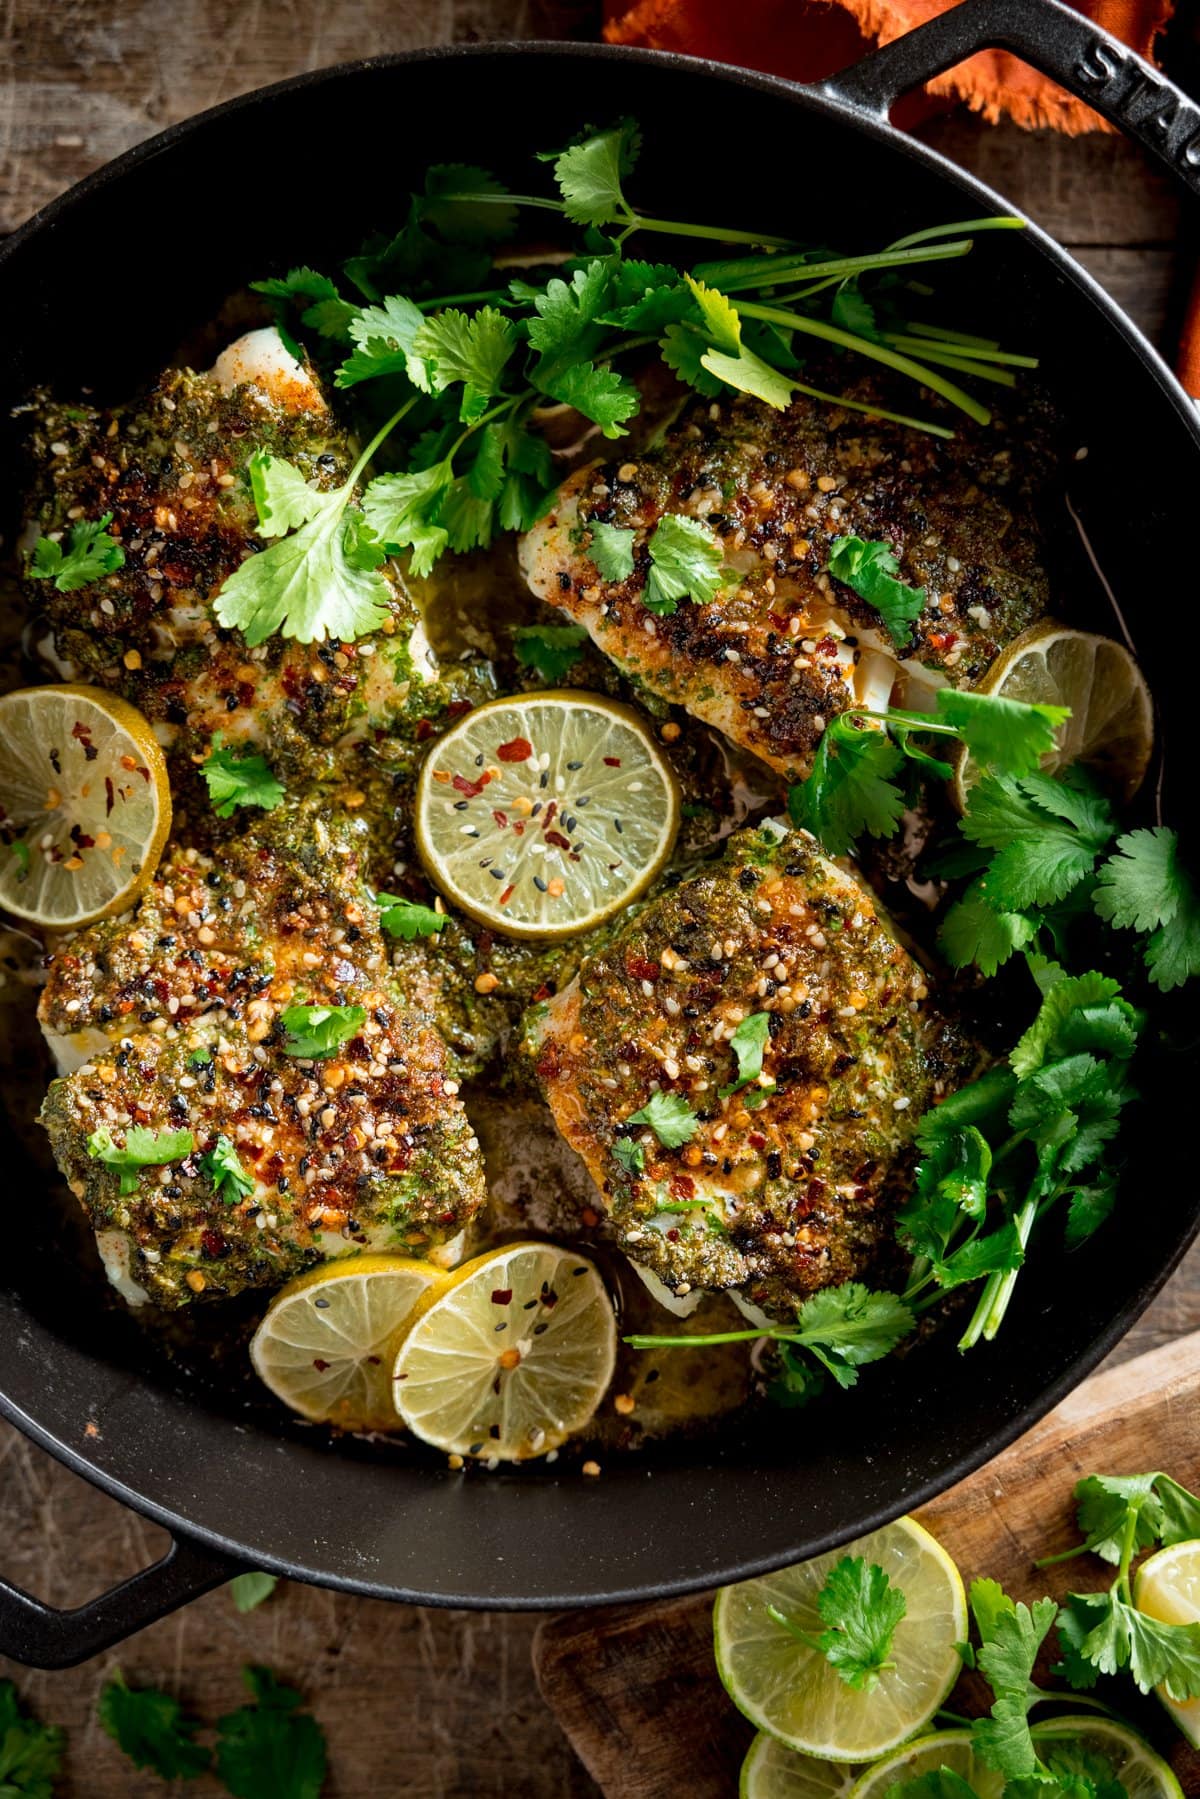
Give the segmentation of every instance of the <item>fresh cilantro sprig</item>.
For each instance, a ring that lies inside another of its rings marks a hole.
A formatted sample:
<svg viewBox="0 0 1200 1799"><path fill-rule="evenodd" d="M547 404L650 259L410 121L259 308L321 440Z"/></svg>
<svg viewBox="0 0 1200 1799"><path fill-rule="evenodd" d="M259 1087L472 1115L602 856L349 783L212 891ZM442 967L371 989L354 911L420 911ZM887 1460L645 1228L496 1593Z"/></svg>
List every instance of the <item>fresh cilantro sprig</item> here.
<svg viewBox="0 0 1200 1799"><path fill-rule="evenodd" d="M514 656L522 666L534 670L541 679L551 685L557 685L582 658L588 634L584 627L570 624L556 625L537 624L514 628L513 635Z"/></svg>
<svg viewBox="0 0 1200 1799"><path fill-rule="evenodd" d="M659 1090L652 1094L646 1104L627 1118L627 1125L648 1125L664 1148L679 1148L694 1136L698 1126L698 1119L682 1095Z"/></svg>
<svg viewBox="0 0 1200 1799"><path fill-rule="evenodd" d="M989 1717L975 1720L970 1728L974 1747L983 1762L1010 1780L1047 1778L1049 1771L1039 1757L1028 1723L1032 1707L1050 1697L1032 1681L1033 1672L1039 1651L1055 1622L1058 1608L1054 1599L1042 1598L1030 1607L1012 1600L993 1579L975 1579L970 1587L970 1606L982 1642L973 1659L991 1687L994 1697Z"/></svg>
<svg viewBox="0 0 1200 1799"><path fill-rule="evenodd" d="M367 1020L365 1009L360 1006L297 1005L281 1011L280 1020L285 1032L284 1053L301 1058L322 1059L334 1053L342 1044L354 1038Z"/></svg>
<svg viewBox="0 0 1200 1799"><path fill-rule="evenodd" d="M1037 1014L1007 1059L924 1114L916 1130L921 1157L912 1194L896 1216L898 1237L915 1258L905 1298L920 1311L953 1287L983 1279L985 1285L959 1345L964 1349L997 1335L1036 1225L1053 1207L1066 1203L1066 1242L1073 1247L1091 1235L1107 1217L1116 1196L1116 1175L1105 1159L1125 1106L1136 1096L1127 1072L1145 1018L1120 993L1115 979L1092 972L1070 977L1055 963L1036 964L1043 995Z"/></svg>
<svg viewBox="0 0 1200 1799"><path fill-rule="evenodd" d="M716 597L724 580L724 558L720 542L711 529L699 521L677 514L665 514L657 523L648 543L650 567L641 597L646 608L657 616L672 616L676 611L680 600L686 598L698 604L707 603Z"/></svg>
<svg viewBox="0 0 1200 1799"><path fill-rule="evenodd" d="M8 1680L0 1680L0 1796L9 1799L53 1799L65 1745L65 1733L59 1727L43 1725L21 1706L14 1684Z"/></svg>
<svg viewBox="0 0 1200 1799"><path fill-rule="evenodd" d="M380 925L389 935L409 941L434 937L442 931L449 921L448 916L418 902L385 892L378 892L374 897L380 909Z"/></svg>
<svg viewBox="0 0 1200 1799"><path fill-rule="evenodd" d="M235 1146L229 1137L222 1133L200 1159L200 1170L211 1182L218 1196L228 1205L234 1205L251 1194L255 1185L253 1178L246 1173L239 1160Z"/></svg>
<svg viewBox="0 0 1200 1799"><path fill-rule="evenodd" d="M1200 887L1183 860L1176 832L1163 827L1133 831L1118 838L1113 853L1098 871L1093 907L1100 917L1118 929L1133 929L1145 935L1144 957L1151 980L1161 991L1170 991L1200 973Z"/></svg>
<svg viewBox="0 0 1200 1799"><path fill-rule="evenodd" d="M926 589L909 587L898 579L899 563L896 553L888 543L864 540L854 535L834 539L828 566L830 573L876 610L896 647L902 649L910 642L912 625L924 610L927 600Z"/></svg>
<svg viewBox="0 0 1200 1799"><path fill-rule="evenodd" d="M229 818L237 807L253 806L272 811L282 802L286 790L261 754L251 751L238 751L224 744L222 734L218 732L213 735L210 751L199 768L217 817Z"/></svg>
<svg viewBox="0 0 1200 1799"><path fill-rule="evenodd" d="M767 1012L751 1013L739 1023L729 1040L737 1062L737 1077L735 1081L719 1089L719 1098L726 1099L740 1092L752 1082L759 1082L762 1075L764 1051L770 1039L771 1014ZM771 1081L759 1088L765 1098L774 1089L775 1083Z"/></svg>
<svg viewBox="0 0 1200 1799"><path fill-rule="evenodd" d="M66 550L60 540L43 536L38 539L28 566L28 574L35 579L50 579L58 592L72 592L122 568L126 562L123 546L107 531L114 515L108 511L97 522L79 521L70 526Z"/></svg>
<svg viewBox="0 0 1200 1799"><path fill-rule="evenodd" d="M896 1629L907 1613L907 1600L903 1590L892 1585L885 1569L860 1557L843 1556L832 1568L816 1600L817 1610L826 1629L817 1635L803 1629L773 1604L766 1608L773 1621L820 1654L852 1690L870 1693L878 1686L880 1674L896 1665L891 1658Z"/></svg>
<svg viewBox="0 0 1200 1799"><path fill-rule="evenodd" d="M116 1144L108 1127L100 1127L87 1138L88 1155L93 1159L120 1171L120 1196L127 1196L137 1191L139 1171L142 1167L164 1165L181 1160L190 1155L195 1147L195 1138L190 1130L167 1130L156 1132L142 1126L132 1126L127 1129L123 1146Z"/></svg>
<svg viewBox="0 0 1200 1799"><path fill-rule="evenodd" d="M279 1577L261 1570L250 1570L234 1577L229 1584L231 1596L238 1612L244 1614L255 1609L270 1597L278 1585Z"/></svg>
<svg viewBox="0 0 1200 1799"><path fill-rule="evenodd" d="M315 1718L302 1710L300 1693L278 1681L268 1668L248 1665L242 1674L254 1701L219 1719L216 1764L218 1773L235 1799L319 1799L326 1781L327 1759L324 1735Z"/></svg>
<svg viewBox="0 0 1200 1799"><path fill-rule="evenodd" d="M766 1339L776 1347L780 1369L770 1391L781 1405L802 1405L822 1391L829 1377L843 1390L857 1384L859 1367L886 1357L915 1326L914 1313L898 1295L887 1291L874 1291L855 1281L816 1292L796 1306L795 1323L692 1336L630 1336L624 1340L635 1349L690 1347Z"/></svg>
<svg viewBox="0 0 1200 1799"><path fill-rule="evenodd" d="M1143 1694L1162 1686L1176 1702L1200 1696L1200 1623L1166 1624L1137 1609L1132 1595L1131 1566L1139 1552L1161 1542L1165 1547L1195 1536L1200 1527L1200 1500L1164 1473L1153 1472L1117 1477L1092 1474L1076 1485L1077 1521L1085 1541L1067 1555L1094 1552L1118 1567L1107 1591L1069 1594L1057 1617L1062 1660L1058 1670L1074 1689L1085 1690L1094 1686L1100 1674L1129 1673ZM1046 1559L1050 1562L1063 1561L1066 1555Z"/></svg>
<svg viewBox="0 0 1200 1799"><path fill-rule="evenodd" d="M155 1687L130 1687L119 1672L102 1687L97 1708L101 1726L137 1768L149 1769L165 1780L192 1779L206 1772L212 1763L209 1749L195 1740L198 1721L186 1715L178 1699Z"/></svg>

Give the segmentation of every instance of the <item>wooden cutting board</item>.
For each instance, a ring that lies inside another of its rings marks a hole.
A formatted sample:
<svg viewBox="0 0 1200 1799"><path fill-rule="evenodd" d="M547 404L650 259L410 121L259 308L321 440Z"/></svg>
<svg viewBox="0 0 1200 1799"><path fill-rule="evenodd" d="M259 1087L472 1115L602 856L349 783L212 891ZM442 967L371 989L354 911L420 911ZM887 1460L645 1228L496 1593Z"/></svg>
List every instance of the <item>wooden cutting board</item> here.
<svg viewBox="0 0 1200 1799"><path fill-rule="evenodd" d="M1199 1331L1092 1378L1016 1444L916 1514L954 1556L966 1581L986 1573L1024 1600L1104 1585L1102 1564L1090 1557L1039 1572L1034 1561L1075 1543L1072 1489L1082 1475L1164 1469L1192 1490L1200 1490L1200 1336ZM716 1675L712 1659L711 1594L612 1610L563 1613L544 1620L534 1644L534 1663L541 1689L577 1753L609 1799L735 1799L739 1766L754 1731L734 1709ZM1171 1730L1154 1700L1142 1700L1126 1681L1115 1701L1170 1759L1187 1795L1200 1795L1200 1757ZM955 1699L974 1714L987 1702L964 1683Z"/></svg>

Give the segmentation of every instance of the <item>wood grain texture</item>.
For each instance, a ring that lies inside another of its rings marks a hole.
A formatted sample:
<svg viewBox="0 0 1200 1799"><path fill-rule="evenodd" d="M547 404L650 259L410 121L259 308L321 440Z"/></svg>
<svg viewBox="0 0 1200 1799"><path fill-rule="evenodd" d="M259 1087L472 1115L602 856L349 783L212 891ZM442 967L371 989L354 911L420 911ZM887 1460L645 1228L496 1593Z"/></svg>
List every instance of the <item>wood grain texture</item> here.
<svg viewBox="0 0 1200 1799"><path fill-rule="evenodd" d="M1091 1559L1038 1571L1035 1560L1074 1545L1072 1487L1086 1472L1125 1472L1163 1466L1192 1489L1200 1485L1200 1438L1194 1424L1200 1395L1200 1331L1095 1375L1031 1432L988 1465L915 1514L954 1555L965 1581L987 1574L1024 1600L1105 1585L1103 1565ZM738 1768L754 1733L726 1696L713 1667L710 1595L605 1614L571 1612L545 1622L533 1650L543 1693L608 1799L728 1799L736 1790ZM1126 1703L1126 1684L1116 1701L1167 1752L1187 1794L1200 1794L1200 1756L1167 1727L1154 1701ZM976 1713L986 1706L983 1685L965 1678L950 1705Z"/></svg>
<svg viewBox="0 0 1200 1799"><path fill-rule="evenodd" d="M72 1738L64 1799L146 1799L169 1792L155 1777L136 1775L94 1723L95 1694L111 1668L167 1686L208 1722L241 1701L237 1670L242 1660L264 1660L307 1692L330 1740L330 1799L572 1799L597 1792L535 1689L529 1652L537 1621L520 1615L423 1612L289 1585L254 1615L239 1619L226 1593L216 1592L81 1670L40 1675L0 1664L44 1718L66 1725ZM431 43L536 35L585 35L596 28L597 0L184 0L5 0L0 14L0 231L10 230L70 183L167 124L250 88L345 58ZM1071 246L1145 329L1168 349L1182 277L1171 249L1178 227L1177 201L1143 155L1114 137L1066 140L952 115L924 127L924 139L979 174ZM78 1603L158 1555L163 1534L75 1478L6 1427L0 1426L0 1570L58 1604ZM1197 1250L1115 1355L1114 1361L1200 1326L1200 1255ZM715 1710L704 1726L718 1734L742 1726ZM178 1790L202 1799L221 1790L204 1779Z"/></svg>

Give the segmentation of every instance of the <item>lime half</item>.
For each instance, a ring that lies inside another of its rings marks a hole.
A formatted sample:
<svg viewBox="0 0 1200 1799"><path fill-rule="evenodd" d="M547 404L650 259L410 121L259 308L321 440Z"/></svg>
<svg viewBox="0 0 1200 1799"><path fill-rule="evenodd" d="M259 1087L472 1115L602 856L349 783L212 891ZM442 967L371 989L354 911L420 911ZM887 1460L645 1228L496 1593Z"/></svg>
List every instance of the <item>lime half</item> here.
<svg viewBox="0 0 1200 1799"><path fill-rule="evenodd" d="M1183 1799L1182 1787L1167 1763L1135 1732L1121 1723L1093 1714L1063 1716L1035 1726L1032 1733L1038 1756L1052 1771L1066 1774L1083 1772L1098 1780L1111 1777L1119 1781L1130 1799Z"/></svg>
<svg viewBox="0 0 1200 1799"><path fill-rule="evenodd" d="M404 1423L421 1439L446 1451L480 1459L519 1460L547 1453L586 1425L595 1412L611 1379L616 1349L615 1312L596 1268L585 1258L551 1243L521 1242L477 1258L455 1272L445 1293L422 1315L402 1345L395 1363L394 1402Z"/></svg>
<svg viewBox="0 0 1200 1799"><path fill-rule="evenodd" d="M865 1770L852 1789L854 1799L882 1799L896 1783L911 1781L945 1767L965 1781L979 1799L1000 1799L1006 1784L1005 1777L994 1772L975 1755L970 1730L954 1729L921 1736Z"/></svg>
<svg viewBox="0 0 1200 1799"><path fill-rule="evenodd" d="M68 930L126 908L151 880L171 826L171 799L165 760L148 720L125 701L98 688L64 684L17 690L0 698L0 907L45 929Z"/></svg>
<svg viewBox="0 0 1200 1799"><path fill-rule="evenodd" d="M848 1764L823 1761L798 1753L763 1731L756 1736L742 1766L739 1785L739 1799L845 1799L854 1786L856 1769Z"/></svg>
<svg viewBox="0 0 1200 1799"><path fill-rule="evenodd" d="M717 1668L734 1702L754 1724L799 1752L842 1762L867 1762L888 1752L923 1728L946 1698L962 1667L955 1645L967 1638L967 1606L961 1578L951 1558L923 1527L906 1517L835 1551L771 1575L728 1586L718 1594L713 1611ZM822 1654L797 1638L794 1628L816 1637L825 1629L816 1601L833 1567L847 1554L880 1566L906 1597L906 1614L895 1629L889 1666L881 1672L874 1691L857 1691L846 1684ZM790 1622L792 1630L771 1616L772 1608Z"/></svg>
<svg viewBox="0 0 1200 1799"><path fill-rule="evenodd" d="M395 1430L400 1427L392 1397L392 1370L401 1341L419 1312L444 1286L448 1277L437 1267L401 1256L363 1254L326 1263L289 1283L273 1300L251 1343L251 1359L256 1372L278 1399L301 1416L352 1430Z"/></svg>
<svg viewBox="0 0 1200 1799"><path fill-rule="evenodd" d="M517 699L496 700L474 709L433 745L421 772L416 798L417 846L431 877L445 895L476 920L510 936L551 940L586 931L616 913L644 890L667 862L679 827L679 799L674 775L647 728L631 710L602 696L572 691L551 691Z"/></svg>
<svg viewBox="0 0 1200 1799"><path fill-rule="evenodd" d="M1117 798L1127 802L1138 791L1149 765L1154 739L1153 710L1149 689L1135 661L1124 646L1108 638L1044 621L1014 639L979 680L975 690L1026 703L1047 703L1069 707L1072 716L1059 730L1055 753L1042 762L1047 773L1056 774L1076 762L1090 769ZM965 752L958 757L953 786L956 803L965 810L967 792L979 775L979 768Z"/></svg>
<svg viewBox="0 0 1200 1799"><path fill-rule="evenodd" d="M1155 1619L1170 1624L1185 1624L1200 1621L1200 1540L1188 1540L1157 1552L1143 1563L1135 1578L1134 1597L1138 1609ZM1172 1700L1159 1688L1159 1697L1177 1727L1193 1747L1200 1748L1200 1698L1179 1702Z"/></svg>

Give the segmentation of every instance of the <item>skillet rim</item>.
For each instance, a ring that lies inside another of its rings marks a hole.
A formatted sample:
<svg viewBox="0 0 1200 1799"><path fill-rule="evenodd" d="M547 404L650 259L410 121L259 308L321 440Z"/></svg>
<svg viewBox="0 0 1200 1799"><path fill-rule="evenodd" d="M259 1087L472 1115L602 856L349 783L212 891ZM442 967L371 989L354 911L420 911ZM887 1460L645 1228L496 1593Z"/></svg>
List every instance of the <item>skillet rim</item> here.
<svg viewBox="0 0 1200 1799"><path fill-rule="evenodd" d="M539 57L578 63L634 64L713 79L846 122L890 153L900 154L976 200L1024 220L1023 238L1124 339L1200 451L1200 412L1153 345L1094 277L1022 210L941 153L898 131L886 117L837 94L837 76L818 87L678 53L568 40L529 39L416 48L313 69L236 96L172 124L93 171L32 215L0 245L0 289L11 262L37 234L69 223L73 208L195 133L267 100L365 74L452 61L492 62ZM528 1595L430 1592L360 1575L321 1570L313 1562L302 1564L244 1544L223 1530L201 1525L131 1485L33 1416L0 1385L0 1415L78 1475L173 1534L222 1556L298 1580L377 1598L444 1607L538 1611L617 1604L702 1591L722 1582L770 1572L797 1558L797 1550L741 1558L734 1564L624 1587L611 1581L597 1591L572 1589ZM881 1501L848 1527L840 1522L810 1536L803 1555L820 1554L923 1504L990 1460L1045 1416L1095 1368L1158 1294L1200 1231L1200 1194L1165 1259L1101 1330L1035 1398L932 1476L907 1483L902 1497ZM26 1313L17 1292L0 1289L0 1308L89 1367L106 1364ZM153 1387L156 1404L222 1434L248 1428L222 1415L207 1413L174 1389ZM569 1484L576 1508L604 1486L655 1470L614 1467L604 1483L582 1482L575 1475L541 1482L543 1491ZM114 1390L142 1388L142 1376L110 1366ZM281 1451L292 1446L283 1437L275 1439Z"/></svg>

